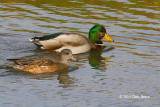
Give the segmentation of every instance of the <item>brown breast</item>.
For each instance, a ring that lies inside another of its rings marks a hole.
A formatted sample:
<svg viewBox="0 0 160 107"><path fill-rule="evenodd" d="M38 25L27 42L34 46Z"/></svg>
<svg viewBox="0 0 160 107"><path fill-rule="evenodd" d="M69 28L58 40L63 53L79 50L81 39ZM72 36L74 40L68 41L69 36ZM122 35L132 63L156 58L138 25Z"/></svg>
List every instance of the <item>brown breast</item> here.
<svg viewBox="0 0 160 107"><path fill-rule="evenodd" d="M30 72L35 74L40 73L45 73L49 72L47 73L52 72L54 72L65 69L69 66L66 64L64 64L60 63L62 64L58 63L60 64L55 64L51 66L42 66L34 65L30 65L23 67L23 69L22 70Z"/></svg>

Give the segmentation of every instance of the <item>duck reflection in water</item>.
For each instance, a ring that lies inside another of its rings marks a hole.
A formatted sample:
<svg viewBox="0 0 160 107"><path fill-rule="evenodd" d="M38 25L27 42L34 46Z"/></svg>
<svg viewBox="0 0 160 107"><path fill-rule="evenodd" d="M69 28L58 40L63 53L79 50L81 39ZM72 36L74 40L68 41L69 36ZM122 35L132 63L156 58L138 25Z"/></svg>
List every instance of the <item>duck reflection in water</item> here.
<svg viewBox="0 0 160 107"><path fill-rule="evenodd" d="M108 47L104 47L97 50L94 50L89 53L89 58L88 56L89 62L89 64L94 68L92 69L97 69L103 71L104 71L108 68L105 66L108 66L108 64L106 64L107 61L113 57L115 57L113 55L108 57L103 57L100 55L104 52L110 51L111 50L115 48L111 46L106 46Z"/></svg>
<svg viewBox="0 0 160 107"><path fill-rule="evenodd" d="M78 67L73 65L69 66L67 69L54 73L42 73L34 74L34 75L31 73L15 69L11 69L9 67L2 65L4 66L0 66L0 68L5 69L9 69L9 70L6 71L7 70L3 70L5 71L3 72L0 73L0 77L10 76L12 75L16 75L20 76L20 75L24 76L24 75L28 77L29 79L44 80L52 80L57 79L59 82L59 87L65 88L69 87L73 87L76 85L73 83L76 83L74 82L78 80L74 77L71 77L69 74L69 72L71 72L77 69L78 69Z"/></svg>
<svg viewBox="0 0 160 107"><path fill-rule="evenodd" d="M58 80L60 85L58 86L61 87L65 88L70 87L74 87L74 84L76 79L74 77L70 77L68 73L71 72L70 71L69 69L69 72L67 71L63 72L59 72L58 75L57 80ZM72 68L72 69L76 70L73 68Z"/></svg>

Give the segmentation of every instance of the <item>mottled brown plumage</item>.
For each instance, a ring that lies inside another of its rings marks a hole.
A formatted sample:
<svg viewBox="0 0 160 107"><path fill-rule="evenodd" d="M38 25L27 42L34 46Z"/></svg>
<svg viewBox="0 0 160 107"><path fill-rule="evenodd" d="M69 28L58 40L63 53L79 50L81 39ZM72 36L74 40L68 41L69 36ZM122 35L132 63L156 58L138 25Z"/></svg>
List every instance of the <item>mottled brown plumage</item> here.
<svg viewBox="0 0 160 107"><path fill-rule="evenodd" d="M19 70L27 71L33 73L41 73L54 72L65 69L68 67L68 60L72 58L73 58L71 50L67 49L65 49L61 51L60 55L57 59L45 58L24 58L8 59L9 60L15 62L13 63L6 63L6 65L10 66L16 69L21 69Z"/></svg>

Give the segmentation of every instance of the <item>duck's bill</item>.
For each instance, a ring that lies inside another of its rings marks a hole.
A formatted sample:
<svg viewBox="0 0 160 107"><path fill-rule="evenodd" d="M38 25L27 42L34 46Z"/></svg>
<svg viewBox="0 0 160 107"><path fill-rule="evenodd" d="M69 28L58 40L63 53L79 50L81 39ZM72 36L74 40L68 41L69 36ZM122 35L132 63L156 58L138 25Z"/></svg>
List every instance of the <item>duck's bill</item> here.
<svg viewBox="0 0 160 107"><path fill-rule="evenodd" d="M111 38L110 37L109 35L105 33L105 36L102 38L104 38L108 41L110 42L114 42L115 41Z"/></svg>
<svg viewBox="0 0 160 107"><path fill-rule="evenodd" d="M75 61L79 61L74 57L72 55L71 60Z"/></svg>

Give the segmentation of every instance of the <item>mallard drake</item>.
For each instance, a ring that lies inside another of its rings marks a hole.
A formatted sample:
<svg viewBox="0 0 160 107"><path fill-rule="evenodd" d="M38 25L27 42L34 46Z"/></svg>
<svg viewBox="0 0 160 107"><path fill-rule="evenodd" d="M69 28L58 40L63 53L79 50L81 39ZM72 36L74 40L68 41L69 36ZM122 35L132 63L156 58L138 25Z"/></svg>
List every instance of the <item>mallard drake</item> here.
<svg viewBox="0 0 160 107"><path fill-rule="evenodd" d="M111 42L115 41L108 36L110 35L107 35L105 27L102 25L96 25L92 27L89 32L89 38L87 38L87 37L77 33L56 33L48 35L45 35L41 37L34 37L29 40L34 43L38 47L42 49L51 49L56 51L59 52L64 49L70 49L74 55L75 54L84 53L89 51L93 49L97 49L98 47L103 45L103 42L101 41L102 37Z"/></svg>
<svg viewBox="0 0 160 107"><path fill-rule="evenodd" d="M72 53L71 50L67 49L65 49L61 51L59 57L58 57L55 59L43 58L45 57L41 58L21 58L11 59L7 59L7 60L15 62L13 63L5 63L5 65L13 67L13 68L18 69L29 72L34 73L34 74L41 73L54 72L65 69L68 67L68 60L71 59L75 60L73 56L72 57Z"/></svg>

